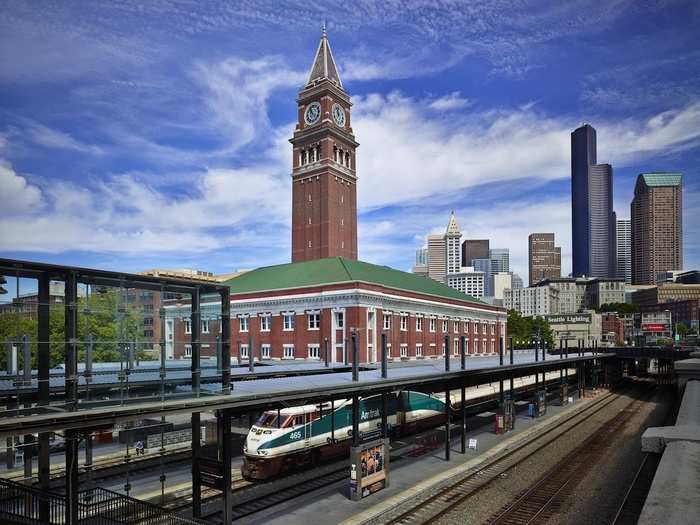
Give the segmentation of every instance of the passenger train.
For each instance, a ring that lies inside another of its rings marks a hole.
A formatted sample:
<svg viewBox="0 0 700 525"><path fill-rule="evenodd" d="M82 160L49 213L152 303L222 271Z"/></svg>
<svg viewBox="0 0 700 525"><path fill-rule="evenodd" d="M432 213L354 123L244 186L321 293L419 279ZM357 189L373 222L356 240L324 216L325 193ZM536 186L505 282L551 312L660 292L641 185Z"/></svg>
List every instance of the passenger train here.
<svg viewBox="0 0 700 525"><path fill-rule="evenodd" d="M332 458L348 455L352 440L352 399L336 401L331 409L331 402L320 404L299 406L264 412L249 431L244 446L244 461L241 469L243 477L250 480L265 480L305 466L313 465ZM444 423L445 405L445 393L427 394L414 391L402 391L389 394L388 402L387 425L392 436L411 434ZM360 399L360 421L359 430L361 435L378 433L381 426L381 395ZM483 385L466 389L465 400L471 404L495 398L498 394L498 385ZM535 383L534 375L515 379L514 386L518 391ZM450 392L452 410L461 406L461 390ZM548 372L546 381L551 381L559 378L559 372ZM570 370L569 375L575 374L575 370Z"/></svg>

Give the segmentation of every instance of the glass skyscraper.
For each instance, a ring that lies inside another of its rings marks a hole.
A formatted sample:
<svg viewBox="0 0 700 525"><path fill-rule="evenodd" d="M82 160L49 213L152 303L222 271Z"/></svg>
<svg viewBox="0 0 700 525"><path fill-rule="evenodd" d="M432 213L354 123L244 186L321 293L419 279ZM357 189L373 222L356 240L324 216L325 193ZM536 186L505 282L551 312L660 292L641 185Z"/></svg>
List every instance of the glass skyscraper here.
<svg viewBox="0 0 700 525"><path fill-rule="evenodd" d="M616 272L615 249L615 230L616 226L613 211L613 198L612 167L608 164L597 164L596 131L591 125L585 124L571 133L572 201L572 244L573 276L612 277Z"/></svg>

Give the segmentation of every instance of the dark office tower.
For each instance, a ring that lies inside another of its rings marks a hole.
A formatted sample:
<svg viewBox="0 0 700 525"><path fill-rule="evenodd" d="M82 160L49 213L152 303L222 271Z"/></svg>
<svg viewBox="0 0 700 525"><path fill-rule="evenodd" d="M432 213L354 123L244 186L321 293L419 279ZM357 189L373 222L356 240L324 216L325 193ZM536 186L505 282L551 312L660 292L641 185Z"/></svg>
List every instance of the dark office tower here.
<svg viewBox="0 0 700 525"><path fill-rule="evenodd" d="M608 164L597 164L596 141L596 132L592 126L585 124L571 133L572 193L572 240L573 276L610 277L615 275L615 225L612 204L613 200L612 167Z"/></svg>
<svg viewBox="0 0 700 525"><path fill-rule="evenodd" d="M682 245L682 175L678 173L649 173L639 175L636 182L633 200L631 204L631 240L632 280L633 284L655 284L657 273L673 270L679 270L683 268Z"/></svg>
<svg viewBox="0 0 700 525"><path fill-rule="evenodd" d="M529 235L528 240L529 280L529 285L533 286L542 279L551 278L557 278L561 277L561 248L555 246L555 238L554 233L534 233Z"/></svg>
<svg viewBox="0 0 700 525"><path fill-rule="evenodd" d="M481 240L465 240L462 244L462 266L472 266L472 260L477 259L489 259L489 239L483 239Z"/></svg>

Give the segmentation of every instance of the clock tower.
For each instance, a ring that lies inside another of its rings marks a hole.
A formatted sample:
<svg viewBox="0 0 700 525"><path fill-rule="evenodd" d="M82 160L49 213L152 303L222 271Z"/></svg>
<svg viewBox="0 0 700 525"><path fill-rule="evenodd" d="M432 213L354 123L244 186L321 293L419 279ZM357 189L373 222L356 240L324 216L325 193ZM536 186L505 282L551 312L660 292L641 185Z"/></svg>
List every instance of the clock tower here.
<svg viewBox="0 0 700 525"><path fill-rule="evenodd" d="M350 123L350 97L343 88L324 27L307 84L298 94L298 122L293 136L290 140L293 147L292 194L292 263L330 257L341 256L357 260L356 149L359 144L355 140Z"/></svg>

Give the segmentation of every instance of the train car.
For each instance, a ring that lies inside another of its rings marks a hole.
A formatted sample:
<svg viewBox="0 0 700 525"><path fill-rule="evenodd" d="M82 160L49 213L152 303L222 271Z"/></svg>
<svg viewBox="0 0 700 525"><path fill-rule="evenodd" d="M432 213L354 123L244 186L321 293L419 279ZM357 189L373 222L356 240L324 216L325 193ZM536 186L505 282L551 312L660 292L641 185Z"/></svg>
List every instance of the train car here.
<svg viewBox="0 0 700 525"><path fill-rule="evenodd" d="M264 412L250 430L244 444L244 461L241 469L243 477L250 480L264 480L329 459L348 455L352 440L352 399L336 401L331 410L331 403L299 406ZM391 436L411 434L445 423L445 393L428 394L412 391L389 393L387 422ZM359 430L362 436L379 432L381 425L381 395L360 399L360 419ZM498 387L494 384L466 389L465 401L471 404L495 398L498 394ZM534 376L515 379L515 389L521 389L535 383ZM451 411L461 406L461 390L451 391ZM549 372L546 380L553 380L559 377L559 372Z"/></svg>
<svg viewBox="0 0 700 525"><path fill-rule="evenodd" d="M331 404L307 405L283 409L264 412L249 432L244 447L244 460L241 472L245 478L257 480L268 479L306 465L312 465L324 460L348 454L352 439L352 399L336 402L331 412ZM388 428L394 433L405 430L413 432L444 421L444 401L424 393L403 391L389 394L387 418ZM379 431L381 426L381 395L364 398L360 401L360 433L365 435Z"/></svg>

